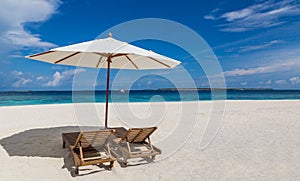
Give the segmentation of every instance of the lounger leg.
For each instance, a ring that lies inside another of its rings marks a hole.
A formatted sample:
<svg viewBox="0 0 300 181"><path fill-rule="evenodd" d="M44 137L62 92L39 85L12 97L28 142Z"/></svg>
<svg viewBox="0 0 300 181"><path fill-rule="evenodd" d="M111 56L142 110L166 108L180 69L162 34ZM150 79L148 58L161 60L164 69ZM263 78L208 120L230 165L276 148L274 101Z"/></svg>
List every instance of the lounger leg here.
<svg viewBox="0 0 300 181"><path fill-rule="evenodd" d="M75 174L78 175L79 173L79 168L77 166L75 169Z"/></svg>
<svg viewBox="0 0 300 181"><path fill-rule="evenodd" d="M124 159L123 163L126 167L127 165L127 159Z"/></svg>
<svg viewBox="0 0 300 181"><path fill-rule="evenodd" d="M155 160L156 155L151 156L152 158L152 160Z"/></svg>
<svg viewBox="0 0 300 181"><path fill-rule="evenodd" d="M114 165L114 161L111 161L110 164L110 169L112 169Z"/></svg>

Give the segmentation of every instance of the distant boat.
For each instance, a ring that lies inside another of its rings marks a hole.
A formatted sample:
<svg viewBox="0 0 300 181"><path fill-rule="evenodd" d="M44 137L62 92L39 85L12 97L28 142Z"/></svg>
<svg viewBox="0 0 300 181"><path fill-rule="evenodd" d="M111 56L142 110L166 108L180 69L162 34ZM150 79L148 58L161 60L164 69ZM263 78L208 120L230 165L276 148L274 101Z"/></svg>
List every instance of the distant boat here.
<svg viewBox="0 0 300 181"><path fill-rule="evenodd" d="M126 94L126 90L122 89L120 89L120 92L124 94L125 92Z"/></svg>

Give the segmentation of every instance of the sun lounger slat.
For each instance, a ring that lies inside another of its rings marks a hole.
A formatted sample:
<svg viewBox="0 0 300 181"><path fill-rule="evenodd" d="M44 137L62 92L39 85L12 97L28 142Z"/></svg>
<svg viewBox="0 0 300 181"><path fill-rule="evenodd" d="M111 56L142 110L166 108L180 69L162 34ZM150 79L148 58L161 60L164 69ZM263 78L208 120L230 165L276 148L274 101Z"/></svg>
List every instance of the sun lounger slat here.
<svg viewBox="0 0 300 181"><path fill-rule="evenodd" d="M118 156L118 158L122 157L125 164L127 164L127 159L141 157L146 157L150 156L154 159L157 154L161 154L161 150L153 146L150 141L150 135L158 128L156 127L151 127L149 128L130 128L127 132L122 138L118 139L114 139L114 144L117 148L119 150L122 152L122 156L118 155L116 151L111 150L114 154ZM134 148L139 148L137 147L142 147L147 150L140 150ZM146 141L148 138L148 142Z"/></svg>
<svg viewBox="0 0 300 181"><path fill-rule="evenodd" d="M67 145L69 147L74 159L76 170L75 168L75 173L78 174L80 166L93 165L108 162L110 163L110 168L112 168L113 164L116 159L110 155L110 149L109 151L108 141L113 134L114 130L100 130L98 131L83 132L65 133L62 134L63 140L63 146Z"/></svg>

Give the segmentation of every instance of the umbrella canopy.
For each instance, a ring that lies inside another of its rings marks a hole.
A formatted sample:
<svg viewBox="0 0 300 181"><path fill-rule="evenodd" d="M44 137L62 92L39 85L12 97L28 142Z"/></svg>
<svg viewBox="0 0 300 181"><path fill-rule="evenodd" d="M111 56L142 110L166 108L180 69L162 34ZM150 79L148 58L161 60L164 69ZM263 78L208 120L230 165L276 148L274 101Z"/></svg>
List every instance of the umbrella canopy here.
<svg viewBox="0 0 300 181"><path fill-rule="evenodd" d="M181 62L148 50L143 49L118 40L114 39L110 32L108 38L102 39L98 39L81 43L71 45L57 48L44 52L32 55L26 56L26 58L37 60L54 64L59 64L77 66L83 67L100 68L108 68L107 75L106 100L105 127L107 127L108 111L108 99L110 70L110 68L123 69L134 69L138 70L145 69L162 69L173 68L180 64Z"/></svg>
<svg viewBox="0 0 300 181"><path fill-rule="evenodd" d="M107 38L103 39L99 39L57 48L49 50L49 51L25 57L28 58L50 63L59 64L78 66L96 68L108 68L108 60L110 57L111 63L110 68L125 69L157 69L172 68L178 65L180 62L162 55L129 44L115 39L111 35Z"/></svg>

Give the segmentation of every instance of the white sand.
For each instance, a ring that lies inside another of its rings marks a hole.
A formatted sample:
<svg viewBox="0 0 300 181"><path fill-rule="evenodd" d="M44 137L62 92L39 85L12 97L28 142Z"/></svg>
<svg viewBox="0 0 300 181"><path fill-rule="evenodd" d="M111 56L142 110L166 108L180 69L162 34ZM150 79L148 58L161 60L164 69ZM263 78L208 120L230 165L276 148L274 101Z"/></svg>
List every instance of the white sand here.
<svg viewBox="0 0 300 181"><path fill-rule="evenodd" d="M139 103L123 104L111 104L110 111L109 126L137 127L158 125L159 129L152 137L155 145L163 150L163 154L157 156L157 160L153 163L147 163L147 160L132 160L128 167L123 168L116 162L112 172L95 166L80 167L80 176L74 177L73 164L68 149L62 149L61 133L79 129L74 126L94 126L103 125L103 104L91 105L92 104L64 105L18 106L14 107L0 107L0 158L1 162L0 173L1 180L125 180L226 180L300 180L300 101L226 101L226 107L223 120L219 119L223 116L222 101L214 105L210 102L160 103ZM221 127L215 139L204 149L198 149L208 143L221 123ZM84 129L96 129L89 127L84 127Z"/></svg>

